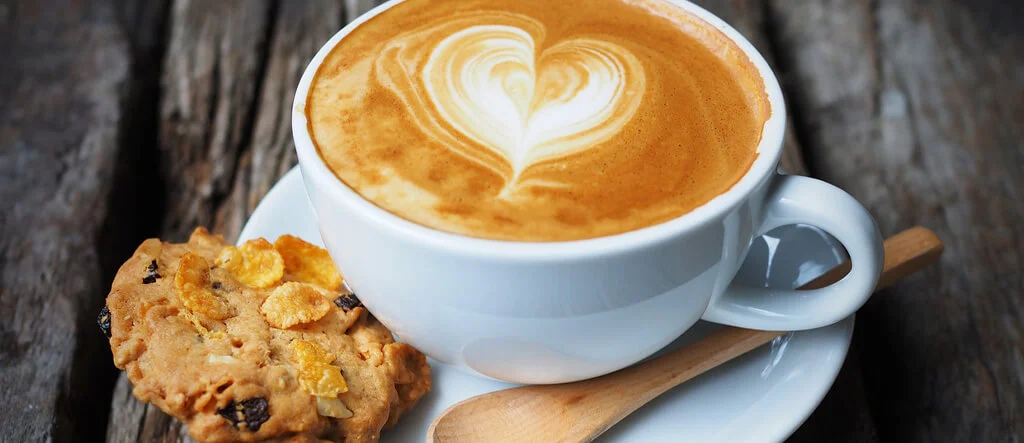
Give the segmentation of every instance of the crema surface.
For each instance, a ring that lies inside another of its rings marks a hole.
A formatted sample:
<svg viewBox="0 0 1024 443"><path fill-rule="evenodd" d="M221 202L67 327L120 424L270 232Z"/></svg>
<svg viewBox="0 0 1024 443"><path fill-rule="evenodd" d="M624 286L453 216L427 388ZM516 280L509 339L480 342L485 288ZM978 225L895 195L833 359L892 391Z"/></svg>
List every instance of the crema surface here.
<svg viewBox="0 0 1024 443"><path fill-rule="evenodd" d="M754 162L763 126L771 113L761 78L750 61L724 34L670 3L654 0L409 0L396 5L357 27L332 50L317 71L305 103L310 133L322 158L340 180L375 205L409 220L439 230L476 237L520 241L558 241L600 237L638 229L681 216L731 188Z"/></svg>

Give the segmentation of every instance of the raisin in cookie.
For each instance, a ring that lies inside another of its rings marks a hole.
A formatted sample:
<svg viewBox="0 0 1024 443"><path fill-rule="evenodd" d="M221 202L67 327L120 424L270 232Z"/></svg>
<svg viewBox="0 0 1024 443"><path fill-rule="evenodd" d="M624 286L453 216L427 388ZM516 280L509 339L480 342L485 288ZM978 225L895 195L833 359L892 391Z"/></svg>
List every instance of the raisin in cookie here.
<svg viewBox="0 0 1024 443"><path fill-rule="evenodd" d="M394 342L391 333L365 310L354 295L345 290L341 278L325 250L291 236L283 236L272 244L261 238L233 247L199 227L186 244L163 243L156 239L146 240L118 272L98 321L111 344L115 365L125 371L139 400L151 403L188 424L191 436L200 441L325 440L353 442L376 440L382 428L392 425L430 389L430 371L423 354L407 344Z"/></svg>

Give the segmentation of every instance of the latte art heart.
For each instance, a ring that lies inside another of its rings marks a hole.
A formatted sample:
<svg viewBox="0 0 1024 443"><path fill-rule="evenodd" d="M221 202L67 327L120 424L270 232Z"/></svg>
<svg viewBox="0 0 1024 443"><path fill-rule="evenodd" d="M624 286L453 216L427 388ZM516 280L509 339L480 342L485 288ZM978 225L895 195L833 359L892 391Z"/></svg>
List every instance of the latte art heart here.
<svg viewBox="0 0 1024 443"><path fill-rule="evenodd" d="M634 114L642 99L644 80L642 68L634 56L618 45L593 39L577 39L558 43L536 58L534 41L527 32L515 27L496 26L474 26L458 32L441 42L433 52L423 71L424 83L431 100L446 121L479 144L500 153L512 166L514 181L523 170L534 162L568 155L596 145L618 132Z"/></svg>
<svg viewBox="0 0 1024 443"><path fill-rule="evenodd" d="M617 134L635 114L643 98L646 78L641 63L630 51L614 43L592 38L576 38L559 42L538 53L537 48L544 36L543 26L528 17L505 13L493 24L460 26L457 21L442 29L419 30L402 40L407 41L424 32L451 32L425 54L409 53L414 46L392 43L383 56L409 60L406 64L376 64L405 101L422 128L462 156L483 164L505 177L507 190L519 183L519 178L531 165L568 156L593 148ZM394 66L415 66L416 55L426 56L419 71L395 72Z"/></svg>

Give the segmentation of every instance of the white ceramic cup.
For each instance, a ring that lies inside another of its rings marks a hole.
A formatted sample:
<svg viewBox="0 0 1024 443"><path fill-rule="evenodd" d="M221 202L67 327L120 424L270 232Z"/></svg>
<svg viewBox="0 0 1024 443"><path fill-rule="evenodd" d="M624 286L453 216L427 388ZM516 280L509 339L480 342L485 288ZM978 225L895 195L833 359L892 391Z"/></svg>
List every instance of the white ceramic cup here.
<svg viewBox="0 0 1024 443"><path fill-rule="evenodd" d="M771 106L771 116L764 127L755 162L743 178L730 189L697 209L670 221L626 233L579 241L543 243L497 241L468 237L434 230L394 215L364 199L334 176L319 156L309 134L304 109L310 82L327 53L357 26L402 0L393 0L358 18L332 37L307 66L295 94L292 127L304 183L327 249L360 299L395 334L437 360L499 380L524 383L559 383L594 377L629 366L670 343L699 320L764 330L800 330L826 326L851 315L867 300L877 281L883 262L882 240L870 215L854 198L832 185L811 178L776 174L781 154L786 114L779 83L763 58L737 31L710 13L684 0L670 1L705 20L737 43L761 73ZM852 259L852 271L840 281L820 290L790 291L730 285L753 239L775 227L804 222L829 232L844 245Z"/></svg>

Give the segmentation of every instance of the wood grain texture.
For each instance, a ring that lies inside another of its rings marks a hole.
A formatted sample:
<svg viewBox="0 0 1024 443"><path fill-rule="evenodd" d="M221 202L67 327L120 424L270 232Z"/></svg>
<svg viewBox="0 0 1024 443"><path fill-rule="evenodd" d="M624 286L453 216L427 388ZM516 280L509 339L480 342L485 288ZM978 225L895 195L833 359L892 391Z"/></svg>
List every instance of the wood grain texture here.
<svg viewBox="0 0 1024 443"><path fill-rule="evenodd" d="M216 210L229 193L234 182L239 155L250 142L258 95L266 63L266 43L269 37L270 18L277 6L269 0L231 0L223 1L175 0L171 8L169 44L163 64L159 136L161 176L166 188L166 216L162 232L169 239L183 240L196 225L212 226Z"/></svg>
<svg viewBox="0 0 1024 443"><path fill-rule="evenodd" d="M291 130L292 105L295 91L302 73L313 56L328 39L341 28L344 11L340 2L333 0L306 0L297 2L283 1L276 13L266 67L249 145L239 160L234 182L228 197L217 209L213 232L223 233L229 239L236 238L248 217L265 194L297 162Z"/></svg>
<svg viewBox="0 0 1024 443"><path fill-rule="evenodd" d="M0 427L4 441L72 441L80 435L102 435L113 378L105 340L94 324L110 279L101 265L118 247L102 234L110 226L120 225L116 214L110 214L112 190L121 184L117 172L122 139L128 119L123 106L132 93L131 69L134 61L127 31L133 18L118 17L116 5L109 1L46 0L34 2L0 2L0 58L6 62L0 82L0 396L3 400Z"/></svg>
<svg viewBox="0 0 1024 443"><path fill-rule="evenodd" d="M1024 152L1020 147L1024 118L1024 38L1019 29L1022 8L997 2L826 0L802 2L800 7L782 0L772 2L783 62L800 115L813 172L851 192L870 208L884 234L915 222L933 228L948 244L940 267L894 286L899 295L870 302L859 318L854 344L864 365L864 383L880 438L899 441L1018 441L1024 434L1024 349L1021 345L1024 314L1019 296L1024 290L1021 276L1024 236L1022 204Z"/></svg>

